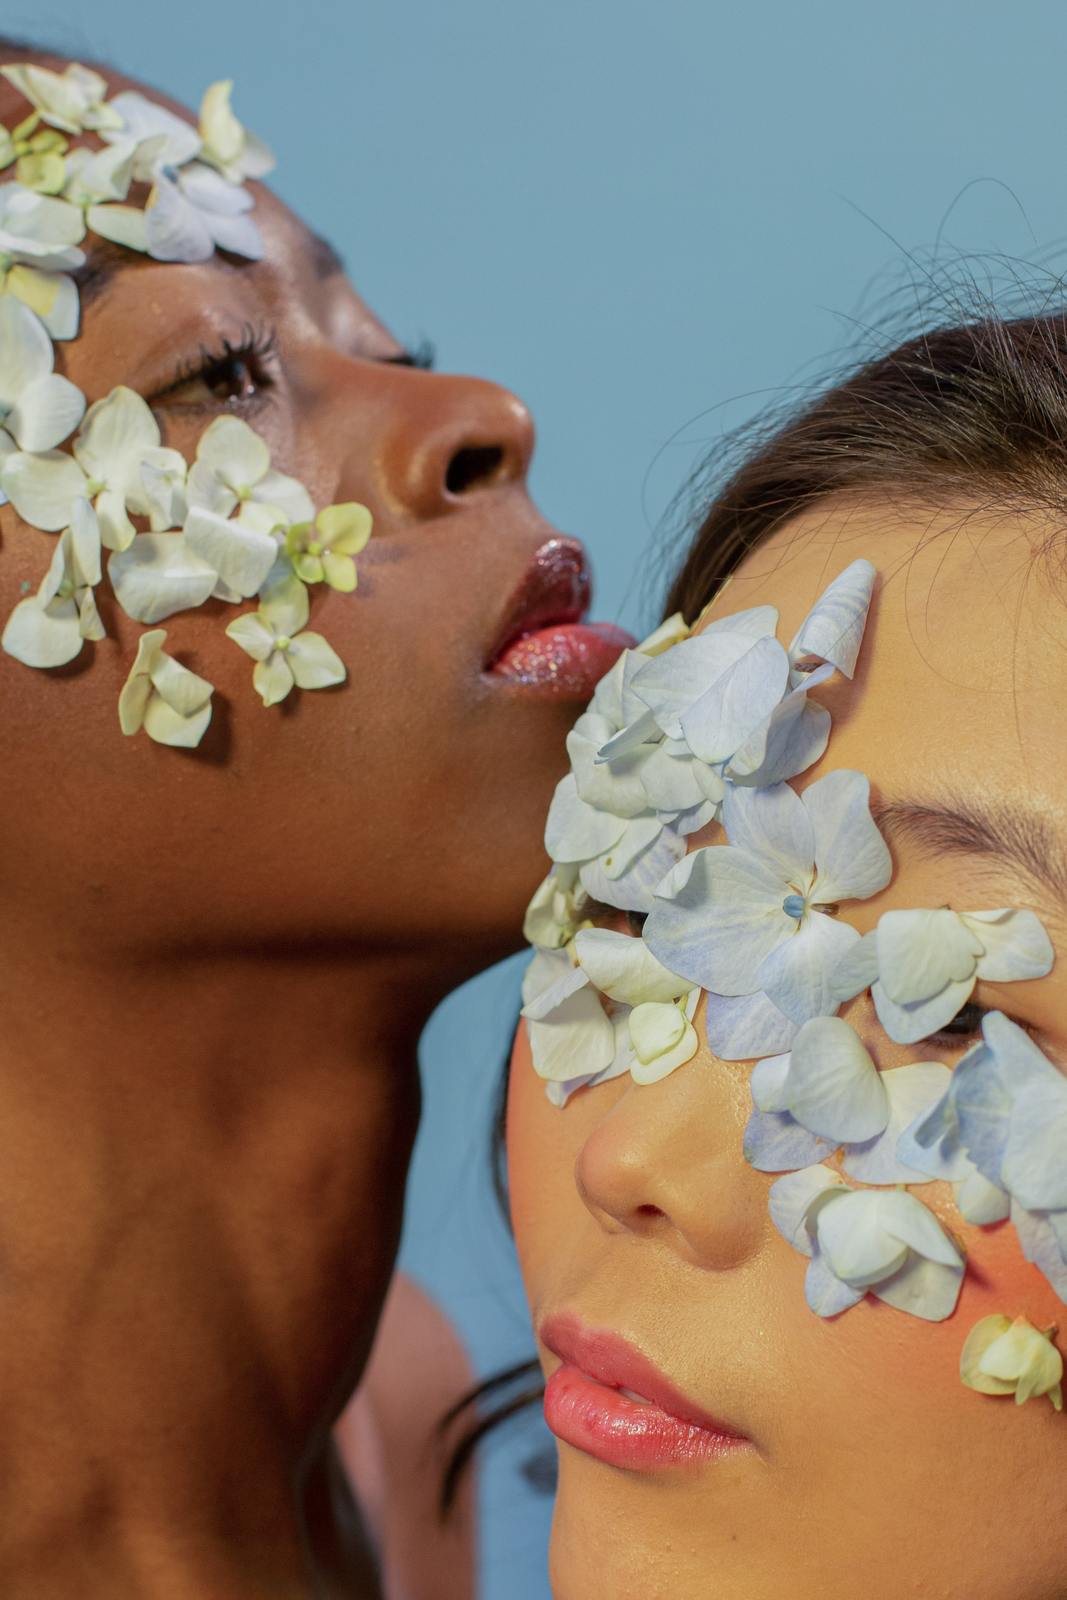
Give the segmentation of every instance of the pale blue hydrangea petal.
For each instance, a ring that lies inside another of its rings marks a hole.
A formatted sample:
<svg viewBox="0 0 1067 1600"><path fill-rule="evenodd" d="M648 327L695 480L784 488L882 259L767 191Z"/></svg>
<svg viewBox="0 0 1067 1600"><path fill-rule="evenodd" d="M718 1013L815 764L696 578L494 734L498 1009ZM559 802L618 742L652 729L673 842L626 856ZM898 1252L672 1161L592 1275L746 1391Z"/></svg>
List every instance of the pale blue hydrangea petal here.
<svg viewBox="0 0 1067 1600"><path fill-rule="evenodd" d="M1037 1211L1067 1209L1067 1079L1054 1071L1048 1081L1028 1085L1015 1099L1001 1164L1002 1185L1027 1209Z"/></svg>
<svg viewBox="0 0 1067 1600"><path fill-rule="evenodd" d="M768 1194L769 1214L774 1225L788 1242L809 1257L813 1252L814 1225L823 1206L833 1203L839 1193L848 1192L842 1180L824 1165L812 1165L778 1179L771 1187Z"/></svg>
<svg viewBox="0 0 1067 1600"><path fill-rule="evenodd" d="M975 931L985 950L978 960L978 976L989 982L1017 981L1042 977L1050 971L1055 958L1053 946L1040 919L1031 910L1001 910L963 913L962 917Z"/></svg>
<svg viewBox="0 0 1067 1600"><path fill-rule="evenodd" d="M186 198L176 184L160 174L156 180L149 203L145 210L146 238L149 254L156 260L195 263L210 260L215 251L215 239L201 211Z"/></svg>
<svg viewBox="0 0 1067 1600"><path fill-rule="evenodd" d="M602 852L599 863L609 879L619 879L632 868L639 858L660 840L664 831L664 825L654 813L625 820L625 825L619 838L606 852Z"/></svg>
<svg viewBox="0 0 1067 1600"><path fill-rule="evenodd" d="M850 1286L837 1277L821 1251L817 1249L805 1273L805 1299L810 1309L817 1315L824 1318L838 1315L858 1304L865 1296L865 1289Z"/></svg>
<svg viewBox="0 0 1067 1600"><path fill-rule="evenodd" d="M937 995L948 985L973 981L983 944L955 911L940 909L892 910L882 915L877 928L879 981L887 997L898 1006L909 1006Z"/></svg>
<svg viewBox="0 0 1067 1600"><path fill-rule="evenodd" d="M867 898L884 888L892 876L893 866L890 852L869 811L870 782L864 774L843 769L828 774L806 787L802 799L814 829L817 872L812 897L817 903L834 903L841 900Z"/></svg>
<svg viewBox="0 0 1067 1600"><path fill-rule="evenodd" d="M768 718L786 690L789 668L786 653L776 639L760 638L684 711L680 719L682 734L697 757L711 764L726 760Z"/></svg>
<svg viewBox="0 0 1067 1600"><path fill-rule="evenodd" d="M581 716L567 737L566 747L580 797L589 804L624 817L633 817L648 809L650 803L640 773L647 755L640 747L608 763L597 761L597 754L612 724L597 713L587 712Z"/></svg>
<svg viewBox="0 0 1067 1600"><path fill-rule="evenodd" d="M773 636L777 621L777 611L771 607L757 607L713 623L701 633L683 641L662 655L652 658L633 678L633 692L655 715L658 726L671 738L683 737L681 716L726 671L745 654L754 640Z"/></svg>
<svg viewBox="0 0 1067 1600"><path fill-rule="evenodd" d="M528 1022L527 1026L534 1067L541 1077L550 1080L569 1081L577 1077L596 1075L613 1060L615 1047L613 1026L592 988L584 987L562 1001L546 1019Z"/></svg>
<svg viewBox="0 0 1067 1600"><path fill-rule="evenodd" d="M754 787L765 787L782 782L805 771L823 755L828 743L832 719L826 708L807 699L808 691L833 674L833 668L828 666L809 675L801 686L786 694L767 720L736 750L726 766L726 774L734 783Z"/></svg>
<svg viewBox="0 0 1067 1600"><path fill-rule="evenodd" d="M647 743L657 743L663 737L651 710L644 710L629 726L612 735L597 752L596 761L607 762L631 753Z"/></svg>
<svg viewBox="0 0 1067 1600"><path fill-rule="evenodd" d="M645 803L658 811L679 812L701 805L708 799L706 788L701 782L698 773L707 770L690 755L688 759L674 754L665 741L643 750L638 772ZM722 784L720 779L716 798L721 798Z"/></svg>
<svg viewBox="0 0 1067 1600"><path fill-rule="evenodd" d="M815 859L815 835L811 816L803 801L790 786L783 783L759 790L727 784L723 801L723 823L730 844L758 859L770 882L775 881L775 895L784 896L784 884L791 884L803 894L810 883Z"/></svg>
<svg viewBox="0 0 1067 1600"><path fill-rule="evenodd" d="M790 1050L799 1026L790 1020L761 992L737 997L709 994L705 1018L705 1031L709 1048L720 1060L727 1061L749 1060Z"/></svg>
<svg viewBox="0 0 1067 1600"><path fill-rule="evenodd" d="M719 806L711 800L705 800L704 802L675 815L672 820L672 825L676 832L683 837L687 837L719 818ZM664 813L658 813L663 819Z"/></svg>
<svg viewBox="0 0 1067 1600"><path fill-rule="evenodd" d="M788 1110L806 1130L837 1143L872 1140L886 1129L891 1111L885 1080L853 1028L842 1019L822 1016L804 1023L789 1055L775 1109ZM757 1081L766 1087L767 1078Z"/></svg>
<svg viewBox="0 0 1067 1600"><path fill-rule="evenodd" d="M766 1112L783 1112L789 1109L788 1081L791 1062L790 1052L785 1052L768 1056L756 1061L749 1079L750 1092L757 1108Z"/></svg>
<svg viewBox="0 0 1067 1600"><path fill-rule="evenodd" d="M912 1256L896 1275L871 1287L869 1292L890 1306L927 1321L938 1322L950 1317L958 1302L964 1271L964 1263L948 1265L926 1259L920 1256Z"/></svg>
<svg viewBox="0 0 1067 1600"><path fill-rule="evenodd" d="M685 881L669 899L663 898L667 885L660 885L643 936L662 964L718 994L752 993L758 986L755 975L762 959L794 924L781 908L781 885L779 879L750 853L726 845L698 850L686 858L690 865Z"/></svg>
<svg viewBox="0 0 1067 1600"><path fill-rule="evenodd" d="M611 848L623 834L626 820L594 809L579 798L573 774L568 774L557 786L546 821L545 842L547 852L553 860L567 863L588 860Z"/></svg>
<svg viewBox="0 0 1067 1600"><path fill-rule="evenodd" d="M976 1170L962 1146L953 1113L945 1117L951 1094L951 1083L934 1108L920 1113L899 1135L896 1147L896 1157L901 1166L922 1174L925 1179L962 1183ZM921 1128L927 1129L928 1143L920 1143L916 1132Z"/></svg>
<svg viewBox="0 0 1067 1600"><path fill-rule="evenodd" d="M901 1044L913 1044L944 1028L967 1002L973 991L975 982L973 978L948 985L932 998L907 1005L898 1005L890 999L880 981L871 986L871 994L881 1026L891 1039Z"/></svg>
<svg viewBox="0 0 1067 1600"><path fill-rule="evenodd" d="M842 1161L843 1170L850 1177L861 1183L877 1185L911 1184L930 1181L925 1169L909 1165L901 1159L900 1142L905 1131L916 1121L928 1112L946 1090L951 1077L949 1069L940 1063L922 1062L895 1068L880 1074L888 1102L888 1122L880 1134L862 1143L850 1142Z"/></svg>
<svg viewBox="0 0 1067 1600"><path fill-rule="evenodd" d="M817 1235L820 1252L835 1275L855 1288L864 1289L889 1277L906 1262L909 1247L908 1242L886 1228L880 1201L885 1197L877 1191L852 1191L833 1200L820 1211L817 1221Z"/></svg>
<svg viewBox="0 0 1067 1600"><path fill-rule="evenodd" d="M585 862L580 869L580 882L586 893L602 903L618 909L646 914L652 910L655 893L672 867L685 857L685 843L670 827L662 827L653 843L635 857L624 871L615 876L609 876L598 859Z"/></svg>
<svg viewBox="0 0 1067 1600"><path fill-rule="evenodd" d="M757 1106L751 1114L743 1136L743 1153L749 1164L758 1170L766 1172L788 1172L820 1162L833 1152L835 1144L811 1133L800 1125L788 1112L772 1112L760 1110Z"/></svg>
<svg viewBox="0 0 1067 1600"><path fill-rule="evenodd" d="M1030 1213L1014 1200L1011 1205L1011 1220L1017 1234L1024 1257L1042 1272L1061 1300L1067 1302L1067 1260L1055 1230L1047 1217Z"/></svg>
<svg viewBox="0 0 1067 1600"><path fill-rule="evenodd" d="M768 953L757 968L756 984L786 1016L798 1023L834 1012L838 1004L832 985L833 972L847 950L860 937L854 928L820 912L812 912L805 917L791 937L787 937Z"/></svg>
<svg viewBox="0 0 1067 1600"><path fill-rule="evenodd" d="M847 566L821 595L801 625L790 647L790 657L794 660L805 655L812 655L830 663L847 678L852 678L863 637L876 571L870 562L860 559Z"/></svg>

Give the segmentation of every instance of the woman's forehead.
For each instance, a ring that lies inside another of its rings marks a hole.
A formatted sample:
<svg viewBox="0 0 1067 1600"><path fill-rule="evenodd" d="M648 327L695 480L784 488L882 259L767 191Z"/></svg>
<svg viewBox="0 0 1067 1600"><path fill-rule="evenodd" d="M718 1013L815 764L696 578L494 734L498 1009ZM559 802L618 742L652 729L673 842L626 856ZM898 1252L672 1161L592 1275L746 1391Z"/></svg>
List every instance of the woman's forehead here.
<svg viewBox="0 0 1067 1600"><path fill-rule="evenodd" d="M886 503L817 506L791 520L747 558L703 619L705 623L751 606L771 604L780 611L779 637L789 640L826 584L852 561L864 557L877 568L878 580L855 680L838 679L817 692L834 717L832 746L804 783L832 768L851 767L866 772L879 788L891 792L934 787L946 780L998 791L1006 801L1014 790L1061 810L1062 751L1067 745L1067 597L1061 592L1047 518L962 507L933 509Z"/></svg>

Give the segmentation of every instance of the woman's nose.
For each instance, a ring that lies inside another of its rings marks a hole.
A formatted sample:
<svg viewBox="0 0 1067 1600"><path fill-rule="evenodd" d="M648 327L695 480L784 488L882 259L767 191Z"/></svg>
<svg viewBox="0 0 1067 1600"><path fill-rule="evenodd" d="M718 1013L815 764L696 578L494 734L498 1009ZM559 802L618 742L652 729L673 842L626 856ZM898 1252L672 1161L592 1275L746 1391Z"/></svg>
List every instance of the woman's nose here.
<svg viewBox="0 0 1067 1600"><path fill-rule="evenodd" d="M379 492L395 514L423 520L443 515L487 491L524 482L534 448L534 429L531 415L520 400L504 388L484 380L395 369L391 375L393 396L376 456Z"/></svg>
<svg viewBox="0 0 1067 1600"><path fill-rule="evenodd" d="M747 1069L718 1061L705 1052L655 1085L632 1084L586 1139L576 1161L576 1183L586 1207L605 1230L640 1235L672 1248L697 1267L724 1271L740 1265L758 1252L767 1230L766 1180L747 1165L742 1154L742 1137L750 1106Z"/></svg>

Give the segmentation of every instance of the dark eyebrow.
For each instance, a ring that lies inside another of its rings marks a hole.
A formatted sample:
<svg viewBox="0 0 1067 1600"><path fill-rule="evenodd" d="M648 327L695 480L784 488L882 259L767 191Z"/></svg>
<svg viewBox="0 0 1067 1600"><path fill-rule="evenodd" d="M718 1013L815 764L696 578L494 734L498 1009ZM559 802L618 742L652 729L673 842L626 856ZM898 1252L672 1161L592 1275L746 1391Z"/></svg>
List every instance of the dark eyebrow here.
<svg viewBox="0 0 1067 1600"><path fill-rule="evenodd" d="M927 854L997 858L1018 868L1039 892L1053 891L1067 904L1067 857L1063 839L1046 816L1019 803L1010 804L995 800L986 802L973 797L956 795L921 800L901 799L872 800L871 810L876 822L891 839L909 839Z"/></svg>
<svg viewBox="0 0 1067 1600"><path fill-rule="evenodd" d="M124 246L108 241L100 241L92 249L84 266L73 274L78 288L82 312L112 287L117 277L123 273L140 270L155 265L175 266L183 263L163 263ZM209 260L194 265L210 267L214 271L238 271L251 265L246 261L217 251Z"/></svg>

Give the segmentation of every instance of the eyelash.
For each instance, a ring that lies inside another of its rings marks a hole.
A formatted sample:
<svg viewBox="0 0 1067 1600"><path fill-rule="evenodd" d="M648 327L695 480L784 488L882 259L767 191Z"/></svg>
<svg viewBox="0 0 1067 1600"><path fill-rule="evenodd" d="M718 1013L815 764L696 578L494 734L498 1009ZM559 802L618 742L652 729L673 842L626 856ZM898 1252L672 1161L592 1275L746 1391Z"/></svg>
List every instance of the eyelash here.
<svg viewBox="0 0 1067 1600"><path fill-rule="evenodd" d="M198 356L180 364L171 380L155 397L158 403L191 382L202 380L207 386L213 374L217 379L225 375L225 369L244 365L255 386L255 393L243 400L237 397L209 402L187 402L188 409L199 410L214 409L218 406L251 409L267 401L277 381L270 369L277 357L277 330L248 323L243 330L240 340L235 343L225 336L216 350L201 344Z"/></svg>
<svg viewBox="0 0 1067 1600"><path fill-rule="evenodd" d="M976 1042L981 1036L981 1025L983 1018L993 1009L972 1001L965 1004L947 1026L927 1036L923 1042L936 1044L948 1048L956 1047L962 1043ZM957 1026L971 1022L970 1026Z"/></svg>

